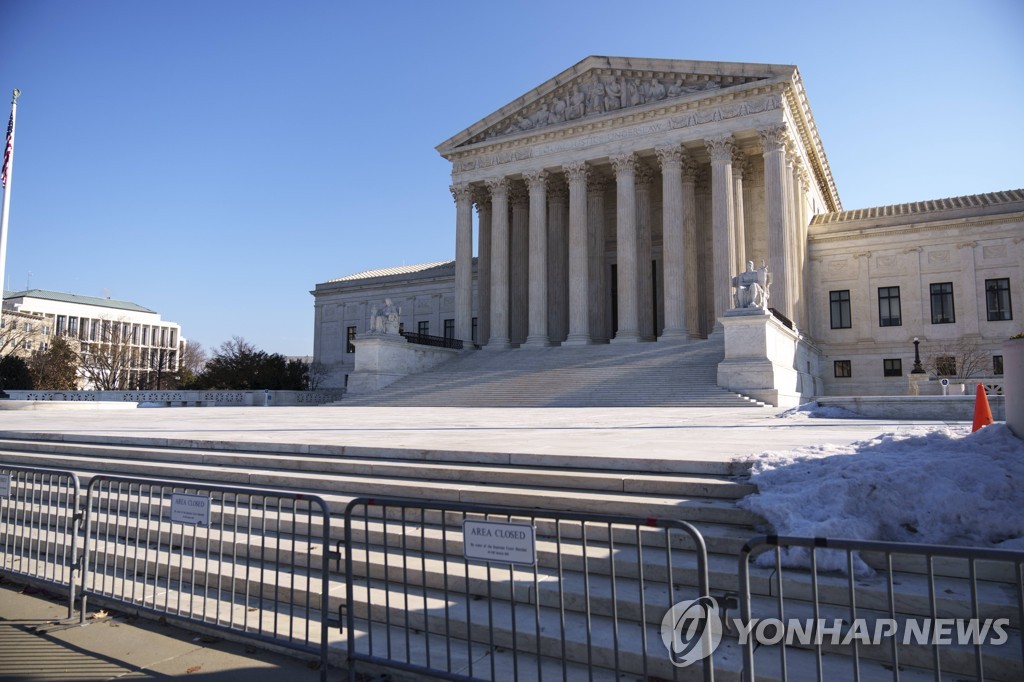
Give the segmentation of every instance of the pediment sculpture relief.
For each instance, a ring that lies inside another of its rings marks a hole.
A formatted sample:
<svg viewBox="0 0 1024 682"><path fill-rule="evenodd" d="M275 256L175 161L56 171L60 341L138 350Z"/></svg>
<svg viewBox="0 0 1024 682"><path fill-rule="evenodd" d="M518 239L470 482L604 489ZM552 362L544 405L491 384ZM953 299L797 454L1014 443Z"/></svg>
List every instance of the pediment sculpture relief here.
<svg viewBox="0 0 1024 682"><path fill-rule="evenodd" d="M724 86L717 80L695 80L685 75L656 77L652 76L623 74L619 75L591 75L582 80L567 85L471 139L469 144L517 133L651 103L679 97L697 92L720 89Z"/></svg>

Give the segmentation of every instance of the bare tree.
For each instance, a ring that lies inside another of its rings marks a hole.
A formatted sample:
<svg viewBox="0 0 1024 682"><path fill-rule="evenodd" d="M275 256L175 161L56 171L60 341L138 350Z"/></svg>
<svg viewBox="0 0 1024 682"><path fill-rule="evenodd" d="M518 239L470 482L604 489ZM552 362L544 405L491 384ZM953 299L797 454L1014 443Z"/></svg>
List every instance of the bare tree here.
<svg viewBox="0 0 1024 682"><path fill-rule="evenodd" d="M323 382L326 378L329 372L327 366L322 362L314 360L308 364L308 370L307 374L308 380L308 390L313 391L318 390Z"/></svg>
<svg viewBox="0 0 1024 682"><path fill-rule="evenodd" d="M139 350L132 347L130 326L122 320L98 319L92 321L93 327L89 332L87 341L81 343L81 373L92 389L99 390L128 390L134 388L131 384L132 370L140 365Z"/></svg>
<svg viewBox="0 0 1024 682"><path fill-rule="evenodd" d="M961 382L976 376L992 372L991 357L980 345L976 339L965 337L961 337L953 340L936 342L926 357L926 365L929 371L934 375L941 378L948 378L954 381Z"/></svg>

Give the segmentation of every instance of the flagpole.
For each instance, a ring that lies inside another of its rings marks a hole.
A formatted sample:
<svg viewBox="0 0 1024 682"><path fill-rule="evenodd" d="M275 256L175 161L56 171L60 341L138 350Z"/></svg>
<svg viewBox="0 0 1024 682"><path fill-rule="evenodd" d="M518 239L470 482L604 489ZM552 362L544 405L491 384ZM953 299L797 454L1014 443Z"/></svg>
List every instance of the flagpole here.
<svg viewBox="0 0 1024 682"><path fill-rule="evenodd" d="M13 93L10 118L2 169L3 187L2 214L0 212L0 293L4 288L10 198L12 183L13 160L14 154L14 141L17 100L21 93L19 89L14 89Z"/></svg>

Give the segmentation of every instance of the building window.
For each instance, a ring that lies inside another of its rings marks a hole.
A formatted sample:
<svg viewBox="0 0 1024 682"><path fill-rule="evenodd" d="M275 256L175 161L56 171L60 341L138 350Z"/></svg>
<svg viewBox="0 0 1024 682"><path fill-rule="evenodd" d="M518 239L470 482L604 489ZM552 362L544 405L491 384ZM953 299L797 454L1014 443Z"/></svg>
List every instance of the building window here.
<svg viewBox="0 0 1024 682"><path fill-rule="evenodd" d="M848 290L830 291L830 301L831 329L851 328L850 294Z"/></svg>
<svg viewBox="0 0 1024 682"><path fill-rule="evenodd" d="M897 358L898 359L883 359L883 372L885 377L902 377L902 360Z"/></svg>
<svg viewBox="0 0 1024 682"><path fill-rule="evenodd" d="M1003 355L994 355L992 359L993 374L997 376L1002 376L1004 372L1003 371Z"/></svg>
<svg viewBox="0 0 1024 682"><path fill-rule="evenodd" d="M478 343L478 317L473 317L471 321L471 339L474 344Z"/></svg>
<svg viewBox="0 0 1024 682"><path fill-rule="evenodd" d="M418 329L417 333L421 335L429 335L429 321L418 321Z"/></svg>
<svg viewBox="0 0 1024 682"><path fill-rule="evenodd" d="M443 323L443 335L445 339L454 339L454 319L445 319Z"/></svg>
<svg viewBox="0 0 1024 682"><path fill-rule="evenodd" d="M79 332L79 317L68 317L68 331L69 335L73 337L78 336Z"/></svg>
<svg viewBox="0 0 1024 682"><path fill-rule="evenodd" d="M24 348L27 350L32 350L33 348L33 343L31 339L26 339L24 342Z"/></svg>
<svg viewBox="0 0 1024 682"><path fill-rule="evenodd" d="M834 376L837 378L848 378L852 377L851 360L836 360L834 363Z"/></svg>
<svg viewBox="0 0 1024 682"><path fill-rule="evenodd" d="M50 335L50 328L48 325L44 325L42 331L44 336L46 336Z"/></svg>
<svg viewBox="0 0 1024 682"><path fill-rule="evenodd" d="M67 330L67 317L63 315L57 315L56 318L56 335L60 336L65 334Z"/></svg>
<svg viewBox="0 0 1024 682"><path fill-rule="evenodd" d="M935 361L936 372L938 376L956 376L956 358L953 356L938 356Z"/></svg>
<svg viewBox="0 0 1024 682"><path fill-rule="evenodd" d="M936 324L955 323L955 316L953 296L953 286L951 282L937 283L930 284L932 324Z"/></svg>
<svg viewBox="0 0 1024 682"><path fill-rule="evenodd" d="M24 325L24 330L27 334L32 332L32 324L28 322L27 321Z"/></svg>
<svg viewBox="0 0 1024 682"><path fill-rule="evenodd" d="M355 353L355 347L352 342L356 337L356 326L348 326L346 332L346 353Z"/></svg>
<svg viewBox="0 0 1024 682"><path fill-rule="evenodd" d="M879 327L901 326L900 290L898 286L893 287L881 287L878 289L879 309Z"/></svg>
<svg viewBox="0 0 1024 682"><path fill-rule="evenodd" d="M1012 319L1012 314L1009 281L1008 277L998 279L989 279L985 281L987 316L988 321L1003 321Z"/></svg>

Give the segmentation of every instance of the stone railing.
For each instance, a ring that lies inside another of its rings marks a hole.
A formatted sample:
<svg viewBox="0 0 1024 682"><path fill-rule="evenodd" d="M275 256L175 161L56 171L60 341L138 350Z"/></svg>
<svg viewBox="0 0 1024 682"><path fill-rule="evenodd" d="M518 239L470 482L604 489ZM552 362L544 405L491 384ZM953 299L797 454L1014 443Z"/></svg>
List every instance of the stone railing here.
<svg viewBox="0 0 1024 682"><path fill-rule="evenodd" d="M284 406L325 404L342 399L342 390L322 390L316 391L214 390L80 391L33 391L7 390L11 400L40 401L118 402L130 402L143 403L155 406L256 406L271 405Z"/></svg>

